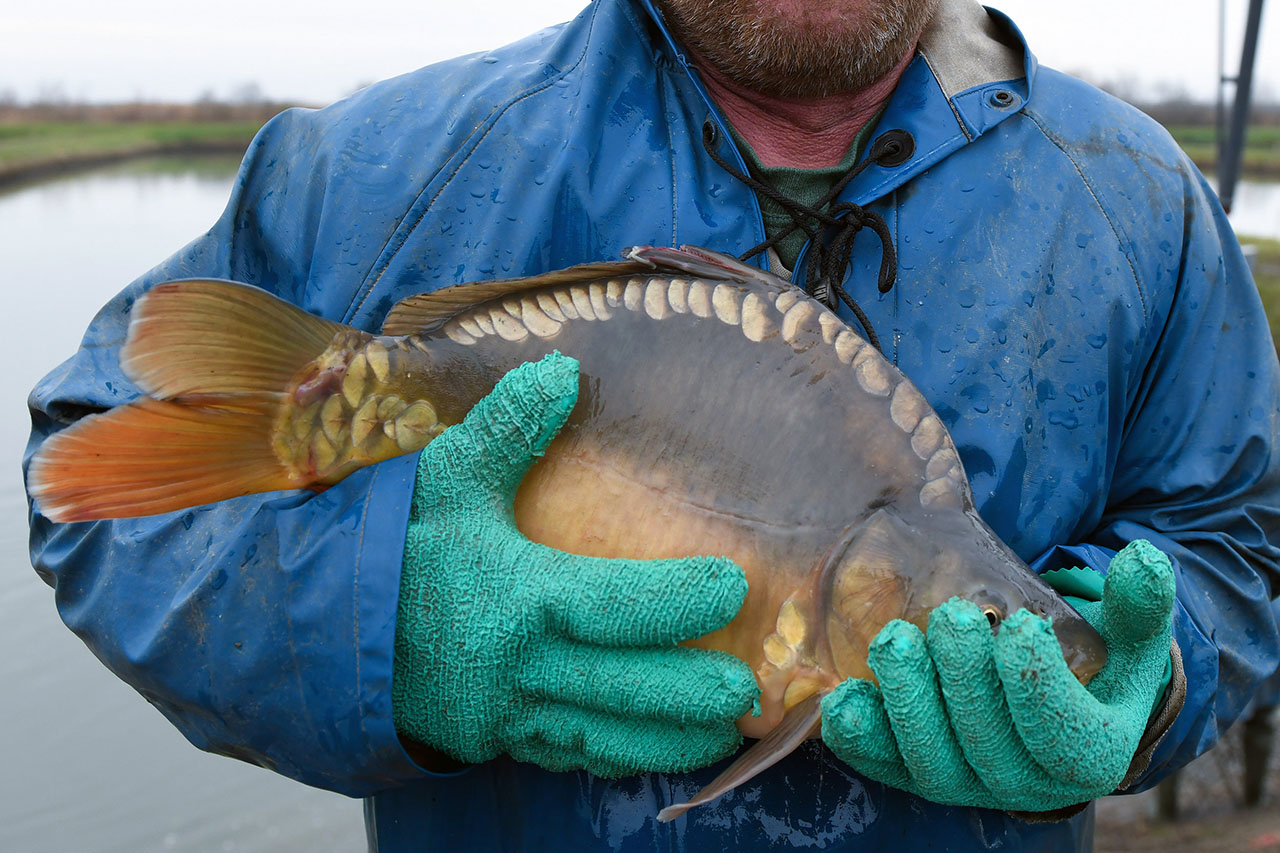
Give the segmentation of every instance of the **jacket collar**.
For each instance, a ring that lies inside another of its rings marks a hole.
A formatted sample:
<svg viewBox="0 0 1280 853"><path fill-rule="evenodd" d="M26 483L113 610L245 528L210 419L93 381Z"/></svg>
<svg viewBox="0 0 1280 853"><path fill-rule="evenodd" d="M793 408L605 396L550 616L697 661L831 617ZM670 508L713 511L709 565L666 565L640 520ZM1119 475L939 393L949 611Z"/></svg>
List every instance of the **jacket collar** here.
<svg viewBox="0 0 1280 853"><path fill-rule="evenodd" d="M1003 13L980 6L975 0L943 0L938 11L923 32L915 59L909 64L875 130L873 138L891 129L906 130L915 139L915 152L908 161L889 168L871 165L850 186L844 196L862 205L884 195L1018 112L1030 97L1037 64L1019 31ZM649 15L678 67L684 70L709 109L709 117L720 126L722 144L732 147L724 119L712 101L697 72L666 25L653 0L633 0Z"/></svg>
<svg viewBox="0 0 1280 853"><path fill-rule="evenodd" d="M950 100L966 92L991 84L1023 78L1030 80L1034 78L1034 59L1027 50L1020 33L1003 13L985 8L972 0L943 0L937 12L923 32L917 50L928 62L941 89Z"/></svg>

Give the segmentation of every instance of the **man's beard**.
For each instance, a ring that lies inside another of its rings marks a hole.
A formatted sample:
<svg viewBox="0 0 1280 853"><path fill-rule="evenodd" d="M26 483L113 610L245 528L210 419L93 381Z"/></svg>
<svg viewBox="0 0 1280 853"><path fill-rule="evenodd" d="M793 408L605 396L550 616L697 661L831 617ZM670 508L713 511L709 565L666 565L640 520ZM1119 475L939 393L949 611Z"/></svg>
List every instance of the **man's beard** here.
<svg viewBox="0 0 1280 853"><path fill-rule="evenodd" d="M941 0L657 0L664 16L680 40L706 59L730 80L762 94L775 97L805 99L860 92L889 72L917 39ZM779 6L792 7L784 12Z"/></svg>

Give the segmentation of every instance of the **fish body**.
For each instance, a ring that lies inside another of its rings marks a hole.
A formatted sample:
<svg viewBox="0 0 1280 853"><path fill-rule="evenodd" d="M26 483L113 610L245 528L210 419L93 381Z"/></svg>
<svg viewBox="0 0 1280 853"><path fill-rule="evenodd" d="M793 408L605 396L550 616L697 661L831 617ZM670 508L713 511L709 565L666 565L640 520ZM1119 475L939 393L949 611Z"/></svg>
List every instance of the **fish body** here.
<svg viewBox="0 0 1280 853"><path fill-rule="evenodd" d="M588 556L646 558L717 554L734 559L747 574L749 593L732 623L689 644L731 652L751 665L761 688L760 713L739 720L743 733L758 738L788 727L791 742L816 733L817 698L848 677L868 678L866 647L886 622L899 617L925 628L930 610L957 594L983 607L994 625L1021 606L1052 619L1070 666L1084 681L1101 667L1106 651L1094 630L1014 555L978 516L957 450L938 416L908 379L822 304L766 273L702 250L637 249L622 263L588 265L531 279L460 286L408 299L396 307L377 336L319 319L254 289L220 282L180 282L159 286L137 304L121 366L151 398L84 420L48 441L32 469L32 493L50 518L69 520L149 514L265 489L326 486L364 465L419 449L469 410L508 370L557 350L580 362L580 396L567 424L524 480L515 498L516 523L529 539ZM213 433L232 436L184 461L178 455ZM793 707L805 718L779 727Z"/></svg>

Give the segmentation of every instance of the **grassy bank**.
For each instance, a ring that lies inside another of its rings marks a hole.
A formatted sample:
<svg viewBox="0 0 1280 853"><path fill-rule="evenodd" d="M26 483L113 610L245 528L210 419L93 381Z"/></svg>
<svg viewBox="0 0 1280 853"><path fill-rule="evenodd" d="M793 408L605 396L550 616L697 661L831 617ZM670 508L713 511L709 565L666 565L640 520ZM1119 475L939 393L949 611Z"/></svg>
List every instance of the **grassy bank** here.
<svg viewBox="0 0 1280 853"><path fill-rule="evenodd" d="M0 123L0 184L24 180L82 166L90 166L135 156L168 153L242 152L262 123L256 120L230 120L226 121L169 121L101 122L48 121L36 122Z"/></svg>
<svg viewBox="0 0 1280 853"><path fill-rule="evenodd" d="M1262 179L1280 179L1280 126L1254 126L1249 129L1243 154L1243 174L1245 178ZM1169 132L1202 172L1210 173L1216 170L1218 155L1215 129L1211 126L1192 126L1166 125Z"/></svg>
<svg viewBox="0 0 1280 853"><path fill-rule="evenodd" d="M1265 307L1274 340L1280 345L1280 241L1246 236L1241 236L1242 244L1256 246L1258 252L1255 267L1255 281Z"/></svg>

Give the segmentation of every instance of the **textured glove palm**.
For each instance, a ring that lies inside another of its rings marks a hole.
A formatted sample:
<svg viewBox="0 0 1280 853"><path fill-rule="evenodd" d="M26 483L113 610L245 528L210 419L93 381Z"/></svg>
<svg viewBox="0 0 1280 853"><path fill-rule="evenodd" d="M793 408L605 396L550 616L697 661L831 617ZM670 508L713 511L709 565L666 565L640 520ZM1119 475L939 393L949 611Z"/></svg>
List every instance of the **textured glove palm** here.
<svg viewBox="0 0 1280 853"><path fill-rule="evenodd" d="M398 731L466 762L481 762L502 753L555 770L585 768L601 776L689 769L707 764L732 751L741 740L733 721L751 707L757 692L749 667L728 654L676 647L674 643L711 632L731 620L747 594L745 577L737 566L723 557L652 561L605 560L572 555L530 542L515 528L511 501L524 474L564 423L578 396L577 362L557 354L513 370L464 420L431 443L421 454L405 550L397 624L393 710Z"/></svg>
<svg viewBox="0 0 1280 853"><path fill-rule="evenodd" d="M955 598L932 612L927 638L915 627L899 620L887 625L870 647L868 658L881 689L866 681L847 680L823 700L823 738L837 756L868 777L939 803L1032 812L1065 808L1111 793L1124 777L1164 684L1170 655L1174 576L1167 556L1143 540L1127 546L1111 563L1100 602L1085 602L1077 609L1100 632L1110 653L1105 667L1085 688L1070 674L1049 624L1023 610L1009 617L994 638L985 618L972 603Z"/></svg>

